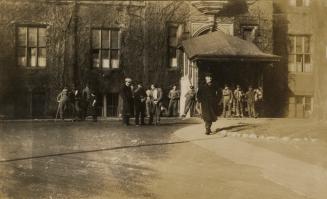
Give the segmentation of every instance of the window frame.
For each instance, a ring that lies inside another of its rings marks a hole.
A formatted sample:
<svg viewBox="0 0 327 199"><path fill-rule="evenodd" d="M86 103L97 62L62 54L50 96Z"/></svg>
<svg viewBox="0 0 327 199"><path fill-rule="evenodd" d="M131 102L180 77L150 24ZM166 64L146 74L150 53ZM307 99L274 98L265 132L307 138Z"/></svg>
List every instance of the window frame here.
<svg viewBox="0 0 327 199"><path fill-rule="evenodd" d="M240 28L241 30L241 35L243 40L249 41L253 43L255 42L257 38L258 30L259 26L256 24L242 24ZM254 37L252 41L251 41L247 39L246 39L244 34L245 30L250 30L251 28L251 32L254 31Z"/></svg>
<svg viewBox="0 0 327 199"><path fill-rule="evenodd" d="M288 59L287 57L288 65L288 72L291 73L312 73L313 69L312 60L312 45L311 47L312 40L312 36L308 34L301 34L297 35L295 34L292 34L288 35ZM301 38L301 52L297 52L297 40ZM305 44L305 38L309 39L308 40L309 52L305 52L306 45ZM299 66L298 67L297 56L302 56L301 65ZM306 66L306 56L309 56L310 60L307 64L308 66ZM293 42L293 52L291 52L291 42ZM293 61L291 63L290 61L290 57L292 56ZM299 71L299 67L302 68ZM309 69L310 70L305 69L308 67Z"/></svg>
<svg viewBox="0 0 327 199"><path fill-rule="evenodd" d="M91 63L91 68L95 68L103 70L120 70L121 66L121 29L117 27L118 28L110 28L96 27L92 27L91 30L90 39ZM112 48L111 43L111 35L112 31L117 31L118 33L117 37L118 47L116 48ZM118 51L118 56L117 54L118 62L118 67L113 68L111 61L111 52L114 51ZM99 44L99 48L94 48L93 35L93 31L100 31L99 40L100 38ZM108 39L109 45L108 43L108 48L104 48L102 47L103 39L102 37L103 31L108 31L109 38ZM108 53L109 67L103 67L103 59L102 51L103 51L107 49ZM94 50L98 50L99 52L98 51L99 66L95 66L94 64L94 60L93 53L94 55Z"/></svg>
<svg viewBox="0 0 327 199"><path fill-rule="evenodd" d="M178 49L178 30L182 23L172 22L167 22L167 52L168 68L172 70L176 70L176 69L180 68L179 59L179 53L180 53ZM170 28L176 28L175 36L176 42L176 46L172 46L170 40L171 36L170 35ZM174 51L175 55L176 62L176 66L174 66L172 65L171 56L170 56L172 51Z"/></svg>
<svg viewBox="0 0 327 199"><path fill-rule="evenodd" d="M47 60L47 31L48 25L44 24L17 24L15 27L15 63L17 67L19 67L27 69L43 69L47 68L48 65ZM36 46L34 47L30 47L29 44L29 29L33 28L37 29L36 30ZM24 65L20 65L18 59L18 49L20 48L24 48L25 52L25 56L26 60ZM19 42L19 29L21 28L25 28L25 45L20 45ZM29 51L29 48L36 48L35 62L35 66L32 66L30 62L31 59ZM40 48L45 50L45 64L44 66L40 66L39 61L40 55L39 57L40 52ZM44 29L45 33L45 44L44 46L40 46L40 29Z"/></svg>
<svg viewBox="0 0 327 199"><path fill-rule="evenodd" d="M289 0L289 5L293 7L300 7L298 8L303 7L309 7L311 4L311 0Z"/></svg>

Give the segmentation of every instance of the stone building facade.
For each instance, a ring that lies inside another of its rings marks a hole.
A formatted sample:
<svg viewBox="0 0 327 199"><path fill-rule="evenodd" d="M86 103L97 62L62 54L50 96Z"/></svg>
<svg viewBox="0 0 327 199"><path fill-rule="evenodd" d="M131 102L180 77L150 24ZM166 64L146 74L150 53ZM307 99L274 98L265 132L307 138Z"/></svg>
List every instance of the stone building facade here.
<svg viewBox="0 0 327 199"><path fill-rule="evenodd" d="M204 1L122 1L78 0L74 1L64 0L48 0L28 1L10 0L0 2L0 36L5 39L0 39L0 115L10 118L31 118L54 117L57 107L56 96L63 87L74 88L82 88L87 84L96 92L99 104L99 115L106 117L114 117L119 115L119 98L118 93L124 77L128 76L137 81L142 81L147 88L152 82L158 84L165 92L165 104L167 104L167 94L172 85L177 85L182 91L182 96L190 84L197 86L201 80L198 64L191 62L179 47L181 41L211 32L214 23L217 29L231 35L239 37L254 43L264 52L279 54L282 58L279 64L264 63L257 84L264 86L265 93L266 115L277 116L285 115L294 116L292 102L297 100L296 95L301 96L304 107L309 99L313 101L314 90L310 88L301 89L301 84L306 85L312 80L313 76L309 74L295 74L287 72L288 57L287 45L289 36L299 34L313 34L310 28L310 18L304 24L309 27L296 27L296 17L306 19L311 17L302 13L292 14L290 6L283 1L273 0L265 0L247 1L248 12L227 16L214 16L206 11L223 5L225 1L212 1L208 4ZM183 96L180 109L183 110ZM236 63L240 67L245 63ZM290 96L289 90L294 91ZM304 13L309 12L304 8Z"/></svg>
<svg viewBox="0 0 327 199"><path fill-rule="evenodd" d="M324 10L326 7L326 2L322 0L289 0L287 1L275 0L274 5L274 36L275 54L281 55L282 58L277 67L279 71L276 80L279 84L278 86L283 96L285 107L283 114L288 117L305 118L309 118L326 111L326 106L325 102L327 98L323 84L326 79L326 57L325 53L327 32L323 22L327 15Z"/></svg>

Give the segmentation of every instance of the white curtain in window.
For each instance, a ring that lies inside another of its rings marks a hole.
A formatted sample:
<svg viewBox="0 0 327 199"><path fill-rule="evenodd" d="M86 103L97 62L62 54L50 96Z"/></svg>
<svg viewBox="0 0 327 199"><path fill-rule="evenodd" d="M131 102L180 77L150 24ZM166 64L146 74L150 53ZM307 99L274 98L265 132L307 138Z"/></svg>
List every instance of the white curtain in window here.
<svg viewBox="0 0 327 199"><path fill-rule="evenodd" d="M103 58L102 61L102 67L105 68L109 68L109 59L107 58Z"/></svg>
<svg viewBox="0 0 327 199"><path fill-rule="evenodd" d="M30 53L30 66L32 67L36 67L36 53L37 49L35 48L31 48Z"/></svg>
<svg viewBox="0 0 327 199"><path fill-rule="evenodd" d="M303 0L304 2L304 6L309 6L310 4L310 0Z"/></svg>
<svg viewBox="0 0 327 199"><path fill-rule="evenodd" d="M304 72L312 72L311 68L311 64L304 64Z"/></svg>
<svg viewBox="0 0 327 199"><path fill-rule="evenodd" d="M289 0L289 5L292 6L296 6L296 0Z"/></svg>
<svg viewBox="0 0 327 199"><path fill-rule="evenodd" d="M176 57L172 57L170 60L170 66L173 67L177 67L177 58Z"/></svg>
<svg viewBox="0 0 327 199"><path fill-rule="evenodd" d="M45 48L41 48L39 49L38 60L38 66L41 67L45 67L46 65L46 50Z"/></svg>

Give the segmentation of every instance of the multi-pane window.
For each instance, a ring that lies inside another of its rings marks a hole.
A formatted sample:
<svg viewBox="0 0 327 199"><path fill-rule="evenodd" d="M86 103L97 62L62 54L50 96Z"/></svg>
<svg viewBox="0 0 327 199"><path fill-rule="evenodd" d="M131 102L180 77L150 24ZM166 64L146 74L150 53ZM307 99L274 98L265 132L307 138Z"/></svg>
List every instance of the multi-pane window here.
<svg viewBox="0 0 327 199"><path fill-rule="evenodd" d="M304 95L306 96L300 95L295 95L297 96L290 97L289 100L289 115L292 117L302 118L306 118L310 116L312 112L313 108L313 97L309 95Z"/></svg>
<svg viewBox="0 0 327 199"><path fill-rule="evenodd" d="M177 66L177 49L178 39L177 37L178 25L170 24L168 27L168 47L169 63L169 67L174 68L178 67Z"/></svg>
<svg viewBox="0 0 327 199"><path fill-rule="evenodd" d="M291 6L302 7L308 7L310 4L310 0L289 0L289 2Z"/></svg>
<svg viewBox="0 0 327 199"><path fill-rule="evenodd" d="M46 67L46 27L17 27L16 51L17 57L17 65L19 66L35 68L41 68Z"/></svg>
<svg viewBox="0 0 327 199"><path fill-rule="evenodd" d="M312 72L311 57L310 36L306 35L290 35L289 37L288 52L288 59L289 71L292 72Z"/></svg>
<svg viewBox="0 0 327 199"><path fill-rule="evenodd" d="M120 47L119 30L117 29L93 29L92 32L92 62L93 67L99 68L103 68L112 69L119 68Z"/></svg>

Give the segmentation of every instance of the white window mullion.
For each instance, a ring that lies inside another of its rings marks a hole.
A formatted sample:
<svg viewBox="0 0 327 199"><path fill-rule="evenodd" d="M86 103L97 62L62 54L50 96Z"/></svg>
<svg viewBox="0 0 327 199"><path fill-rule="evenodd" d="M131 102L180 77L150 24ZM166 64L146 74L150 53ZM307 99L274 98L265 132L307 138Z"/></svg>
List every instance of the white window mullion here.
<svg viewBox="0 0 327 199"><path fill-rule="evenodd" d="M100 28L99 32L100 32L99 40L100 44L99 42L100 45L99 54L99 67L102 68L102 31Z"/></svg>
<svg viewBox="0 0 327 199"><path fill-rule="evenodd" d="M121 30L119 30L118 33L118 68L120 68L120 64L121 52L121 41L120 43L121 39Z"/></svg>
<svg viewBox="0 0 327 199"><path fill-rule="evenodd" d="M36 37L36 67L40 66L39 65L38 61L39 51L38 53L39 49L39 28L37 28L36 35L37 39Z"/></svg>
<svg viewBox="0 0 327 199"><path fill-rule="evenodd" d="M109 44L108 43L109 47L108 45L109 48L108 53L109 53L108 57L109 61L109 68L111 69L112 68L111 57L111 30L108 30L109 34L108 32L108 38L109 36L108 40Z"/></svg>

